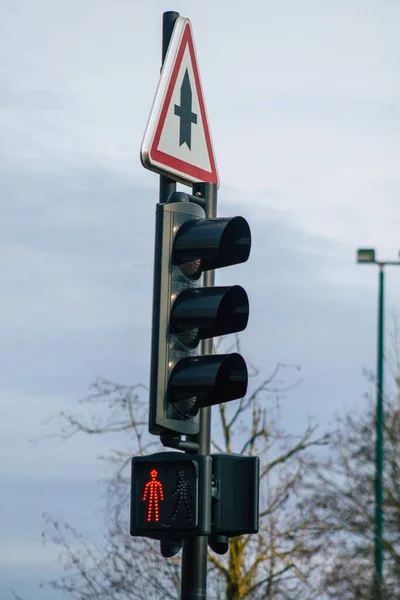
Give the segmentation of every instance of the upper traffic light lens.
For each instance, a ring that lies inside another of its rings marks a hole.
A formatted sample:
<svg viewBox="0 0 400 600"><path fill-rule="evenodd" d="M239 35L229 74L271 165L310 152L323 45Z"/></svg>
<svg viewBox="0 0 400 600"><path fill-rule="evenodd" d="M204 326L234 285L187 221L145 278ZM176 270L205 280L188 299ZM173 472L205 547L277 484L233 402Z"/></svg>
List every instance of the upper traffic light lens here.
<svg viewBox="0 0 400 600"><path fill-rule="evenodd" d="M173 264L180 266L193 261L200 260L199 268L195 274L186 276L196 279L205 271L245 262L249 257L251 245L251 235L249 225L243 217L235 217L233 218L197 219L190 219L181 226L176 235L173 246L172 260Z"/></svg>
<svg viewBox="0 0 400 600"><path fill-rule="evenodd" d="M184 264L179 265L179 268L185 277L192 279L198 279L202 273L201 264L201 259L196 259L191 261L183 263Z"/></svg>

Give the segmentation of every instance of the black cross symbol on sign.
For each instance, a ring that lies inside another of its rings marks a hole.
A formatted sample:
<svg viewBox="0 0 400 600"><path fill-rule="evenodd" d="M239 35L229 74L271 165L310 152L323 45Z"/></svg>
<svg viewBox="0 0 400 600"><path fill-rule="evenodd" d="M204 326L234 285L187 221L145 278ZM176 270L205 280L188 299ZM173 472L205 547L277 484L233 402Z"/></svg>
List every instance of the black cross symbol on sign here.
<svg viewBox="0 0 400 600"><path fill-rule="evenodd" d="M191 149L191 131L192 123L197 125L197 114L192 112L192 93L188 71L186 68L180 92L180 106L175 104L174 107L174 114L178 116L180 120L179 146L180 146L186 143L190 151Z"/></svg>

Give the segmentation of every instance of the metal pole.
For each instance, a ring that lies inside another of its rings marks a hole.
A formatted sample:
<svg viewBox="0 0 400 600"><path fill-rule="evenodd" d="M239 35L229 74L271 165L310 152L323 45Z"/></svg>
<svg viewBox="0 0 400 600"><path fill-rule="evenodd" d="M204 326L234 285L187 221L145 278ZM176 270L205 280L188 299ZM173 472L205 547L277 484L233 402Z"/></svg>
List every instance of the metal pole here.
<svg viewBox="0 0 400 600"><path fill-rule="evenodd" d="M162 59L161 66L163 66L166 55L172 34L176 19L179 17L179 13L175 11L168 11L163 14L162 46ZM163 175L160 175L159 196L159 202L163 203L167 202L169 196L176 191L176 182L173 180Z"/></svg>
<svg viewBox="0 0 400 600"><path fill-rule="evenodd" d="M380 263L379 268L378 318L378 335L377 358L377 386L376 409L376 437L375 466L376 470L375 479L375 508L374 541L375 579L375 600L383 600L382 587L383 555L383 476L384 450L384 442L383 438L384 426L383 393L384 379L383 364L384 356L384 265Z"/></svg>
<svg viewBox="0 0 400 600"><path fill-rule="evenodd" d="M162 51L161 70L164 63L168 48L172 35L176 19L179 17L179 13L175 11L167 11L163 13L162 36ZM159 203L166 203L170 195L176 191L176 182L168 177L160 174L159 185ZM180 548L180 541L177 542L173 541L169 544L161 541L160 546L162 555L166 557L175 555ZM162 230L156 227L155 237L156 239L156 249L158 244L161 244L162 236ZM156 275L156 270L161 268L160 257L155 257L155 276L154 281L159 281L159 276ZM159 223L157 219L155 223ZM153 363L153 358L151 362Z"/></svg>
<svg viewBox="0 0 400 600"><path fill-rule="evenodd" d="M185 539L183 545L182 568L181 600L205 600L207 593L207 568L208 536L198 536ZM190 440L199 444L201 455L209 455L211 439L211 407L207 407L200 410L200 433L195 436L187 436ZM201 183L193 185L193 195L202 197L206 199L206 218L216 218L217 206L217 185ZM213 339L202 340L201 354L213 354ZM215 283L215 271L207 271L204 275L204 287L212 287Z"/></svg>

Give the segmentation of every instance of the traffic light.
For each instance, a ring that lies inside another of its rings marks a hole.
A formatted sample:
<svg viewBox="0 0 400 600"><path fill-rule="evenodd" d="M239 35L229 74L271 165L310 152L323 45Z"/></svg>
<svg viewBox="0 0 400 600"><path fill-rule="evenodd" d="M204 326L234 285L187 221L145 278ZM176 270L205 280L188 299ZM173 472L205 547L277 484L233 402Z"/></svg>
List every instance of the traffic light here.
<svg viewBox="0 0 400 600"><path fill-rule="evenodd" d="M156 228L150 397L149 432L155 434L174 432L180 434L195 434L199 432L199 421L197 415L200 408L244 397L248 378L246 363L239 353L203 355L198 354L199 342L204 339L241 331L247 326L249 307L247 294L241 286L235 285L228 287L201 287L201 276L206 271L244 262L248 259L251 245L251 235L247 221L241 217L208 219L197 198L181 192L174 192L168 202L158 204L156 208Z"/></svg>
<svg viewBox="0 0 400 600"><path fill-rule="evenodd" d="M162 452L147 456L133 457L132 462L131 493L131 519L130 532L132 536L144 536L165 541L172 540L178 540L195 535L208 535L211 531L211 478L212 469L210 456L195 456L178 452Z"/></svg>
<svg viewBox="0 0 400 600"><path fill-rule="evenodd" d="M228 548L228 538L244 534L257 533L259 524L259 457L246 457L230 453L214 454L210 456L194 455L168 451L156 453L148 456L140 456L132 458L131 497L131 519L130 532L132 536L143 536L160 540L168 545L180 547L179 541L187 537L202 535L208 535L211 548L222 555Z"/></svg>

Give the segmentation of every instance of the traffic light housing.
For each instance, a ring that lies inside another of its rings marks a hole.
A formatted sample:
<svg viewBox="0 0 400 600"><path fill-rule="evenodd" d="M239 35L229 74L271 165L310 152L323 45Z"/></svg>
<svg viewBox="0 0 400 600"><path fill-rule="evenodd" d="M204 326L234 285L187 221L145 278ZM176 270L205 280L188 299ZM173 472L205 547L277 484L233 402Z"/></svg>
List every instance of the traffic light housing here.
<svg viewBox="0 0 400 600"><path fill-rule="evenodd" d="M149 432L155 434L170 432L181 434L197 434L199 430L198 412L200 408L244 397L247 389L247 365L239 353L199 355L198 350L200 340L241 331L246 328L249 312L248 298L244 289L239 285L207 288L201 287L201 276L206 271L245 262L249 256L251 244L251 235L247 221L241 217L209 219L195 197L179 192L174 192L168 202L158 204L156 208L156 229L150 395Z"/></svg>
<svg viewBox="0 0 400 600"><path fill-rule="evenodd" d="M218 535L224 535L228 537L233 537L244 534L257 533L259 528L259 457L249 457L231 453L212 454L213 483L216 487L212 508L212 533Z"/></svg>
<svg viewBox="0 0 400 600"><path fill-rule="evenodd" d="M212 469L210 456L203 456L184 454L180 452L161 452L146 456L133 457L132 462L131 493L131 516L130 535L135 536L143 536L163 541L180 540L190 536L209 535L211 531L211 477Z"/></svg>

